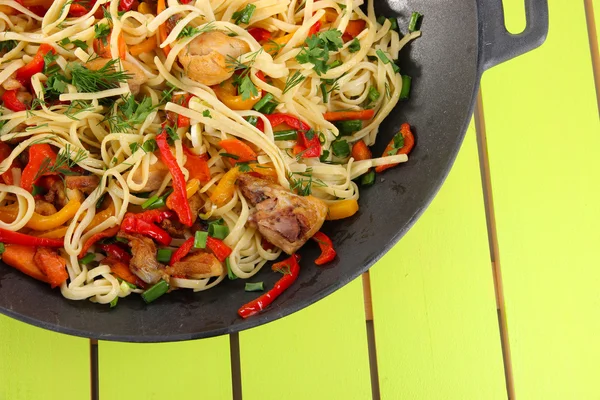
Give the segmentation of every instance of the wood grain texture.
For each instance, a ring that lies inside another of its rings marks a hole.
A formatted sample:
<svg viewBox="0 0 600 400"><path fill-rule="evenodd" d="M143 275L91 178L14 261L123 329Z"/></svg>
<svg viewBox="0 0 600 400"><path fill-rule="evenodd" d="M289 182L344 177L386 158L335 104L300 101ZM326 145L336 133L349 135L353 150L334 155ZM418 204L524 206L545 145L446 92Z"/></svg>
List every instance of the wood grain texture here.
<svg viewBox="0 0 600 400"><path fill-rule="evenodd" d="M283 319L240 333L241 369L242 377L243 399L248 400L258 399L263 400L327 399L362 400L371 398L368 353L361 277L333 294L313 305Z"/></svg>
<svg viewBox="0 0 600 400"><path fill-rule="evenodd" d="M41 329L15 320L0 314L0 400L29 400L48 399L77 400L90 398L90 374L89 343L87 339L73 337Z"/></svg>
<svg viewBox="0 0 600 400"><path fill-rule="evenodd" d="M600 398L600 386L596 383L600 372L600 317L600 274L597 249L600 242L600 160L597 155L600 144L600 129L583 1L550 1L550 30L547 41L541 48L490 70L484 76L482 91L499 248L499 261L503 282L516 397L522 399L585 399ZM504 0L508 14L520 12L521 0Z"/></svg>
<svg viewBox="0 0 600 400"><path fill-rule="evenodd" d="M506 399L506 391L493 281L475 133L471 125L456 162L439 194L415 225L400 242L371 269L374 322L382 399Z"/></svg>
<svg viewBox="0 0 600 400"><path fill-rule="evenodd" d="M131 400L198 399L224 400L232 398L232 390L229 345L229 337L226 335L208 339L182 342L151 344L136 344L99 341L98 345L99 365L99 388L100 400L126 399Z"/></svg>

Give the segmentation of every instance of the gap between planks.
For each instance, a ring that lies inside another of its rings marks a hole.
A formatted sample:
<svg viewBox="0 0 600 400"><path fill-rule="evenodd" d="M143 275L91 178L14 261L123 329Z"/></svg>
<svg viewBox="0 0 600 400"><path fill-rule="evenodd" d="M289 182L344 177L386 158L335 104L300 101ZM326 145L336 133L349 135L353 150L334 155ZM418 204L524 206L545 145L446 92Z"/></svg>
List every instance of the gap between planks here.
<svg viewBox="0 0 600 400"><path fill-rule="evenodd" d="M362 274L363 294L367 336L367 341L369 360L370 374L372 394L372 400L380 400L381 397L380 392L377 359L373 313L370 278L369 271Z"/></svg>
<svg viewBox="0 0 600 400"><path fill-rule="evenodd" d="M515 399L514 382L509 338L508 331L502 278L495 216L489 160L487 148L487 142L483 103L481 89L478 92L474 116L477 135L477 140L484 200L492 269L501 342L506 385L508 397L511 400Z"/></svg>
<svg viewBox="0 0 600 400"><path fill-rule="evenodd" d="M595 83L598 110L600 114L600 57L596 23L595 18L593 4L593 0L585 0L584 3L586 18L589 42L592 60L592 66Z"/></svg>
<svg viewBox="0 0 600 400"><path fill-rule="evenodd" d="M99 400L99 385L98 354L98 341L95 339L89 339L90 351L90 378L91 400Z"/></svg>

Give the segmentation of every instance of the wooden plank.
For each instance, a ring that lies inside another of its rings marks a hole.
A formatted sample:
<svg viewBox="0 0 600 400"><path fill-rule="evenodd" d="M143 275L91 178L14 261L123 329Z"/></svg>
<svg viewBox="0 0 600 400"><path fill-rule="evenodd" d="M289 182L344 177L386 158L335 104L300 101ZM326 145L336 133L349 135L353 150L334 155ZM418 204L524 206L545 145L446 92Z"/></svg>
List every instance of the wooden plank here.
<svg viewBox="0 0 600 400"><path fill-rule="evenodd" d="M243 396L244 400L293 399L370 399L371 392L363 297L361 279L359 278L316 304L280 320L240 333L240 352Z"/></svg>
<svg viewBox="0 0 600 400"><path fill-rule="evenodd" d="M425 213L401 241L371 269L373 312L381 393L383 399L506 399L506 391L493 281L475 133L471 125L455 164L439 193Z"/></svg>
<svg viewBox="0 0 600 400"><path fill-rule="evenodd" d="M99 341L98 346L99 372L99 396L101 400L124 399L137 399L152 400L194 398L213 399L232 399L232 390L229 345L229 335L207 339L182 342L150 344L139 344Z"/></svg>
<svg viewBox="0 0 600 400"><path fill-rule="evenodd" d="M547 41L540 49L497 67L485 73L482 90L497 232L499 261L502 277L516 397L524 399L588 399L600 397L597 380L600 375L600 321L598 310L600 302L600 274L597 249L600 242L600 160L597 155L600 144L600 130L583 2L550 1L550 30ZM520 12L521 0L504 0L508 14Z"/></svg>
<svg viewBox="0 0 600 400"><path fill-rule="evenodd" d="M0 399L10 400L14 399L23 400L52 399L77 400L89 398L91 393L90 378L89 340L65 335L41 329L15 320L0 314Z"/></svg>

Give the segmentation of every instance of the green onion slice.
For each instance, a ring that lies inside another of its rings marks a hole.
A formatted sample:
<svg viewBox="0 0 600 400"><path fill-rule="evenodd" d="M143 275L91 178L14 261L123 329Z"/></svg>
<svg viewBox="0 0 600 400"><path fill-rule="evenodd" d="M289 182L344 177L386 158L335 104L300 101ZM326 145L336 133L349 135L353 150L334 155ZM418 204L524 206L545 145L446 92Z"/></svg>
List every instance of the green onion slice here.
<svg viewBox="0 0 600 400"><path fill-rule="evenodd" d="M261 280L261 282L251 283L252 282L247 282L245 285L245 291L247 292L264 291L264 284Z"/></svg>
<svg viewBox="0 0 600 400"><path fill-rule="evenodd" d="M165 280L161 280L155 284L151 287L142 293L141 295L144 301L149 304L164 294L169 290L169 285Z"/></svg>
<svg viewBox="0 0 600 400"><path fill-rule="evenodd" d="M208 236L208 232L202 231L198 231L195 233L194 246L195 248L199 248L203 249L206 248L207 240Z"/></svg>

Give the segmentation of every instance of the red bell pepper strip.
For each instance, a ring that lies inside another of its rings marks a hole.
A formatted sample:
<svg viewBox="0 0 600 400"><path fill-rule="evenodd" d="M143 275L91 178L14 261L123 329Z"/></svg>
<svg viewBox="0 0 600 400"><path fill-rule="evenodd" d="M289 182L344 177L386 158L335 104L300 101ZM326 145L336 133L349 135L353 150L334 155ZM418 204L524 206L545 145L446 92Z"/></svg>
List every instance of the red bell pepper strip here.
<svg viewBox="0 0 600 400"><path fill-rule="evenodd" d="M165 245L169 245L172 239L170 235L166 231L159 227L153 224L147 222L143 220L131 217L126 217L123 221L121 225L121 230L128 233L135 233L147 236L153 239L159 243Z"/></svg>
<svg viewBox="0 0 600 400"><path fill-rule="evenodd" d="M232 250L224 243L221 240L208 236L206 245L208 249L212 251L219 261L225 262L226 258L232 253Z"/></svg>
<svg viewBox="0 0 600 400"><path fill-rule="evenodd" d="M333 243L328 236L321 232L318 232L313 235L312 239L317 242L321 250L321 254L315 261L315 265L322 265L327 263L333 260L337 254L333 247Z"/></svg>
<svg viewBox="0 0 600 400"><path fill-rule="evenodd" d="M383 157L400 154L409 154L414 146L415 142L414 136L408 123L401 124L400 132L396 134L394 138L389 142L385 149L383 153ZM399 164L395 163L394 164L390 164L378 166L375 169L377 173L380 173ZM396 147L397 138L398 134L402 136L402 147Z"/></svg>
<svg viewBox="0 0 600 400"><path fill-rule="evenodd" d="M284 123L294 129L302 131L306 131L310 130L310 126L291 114L277 113L276 114L264 115L270 122L273 128Z"/></svg>
<svg viewBox="0 0 600 400"><path fill-rule="evenodd" d="M341 111L327 112L323 114L325 120L332 122L350 120L368 120L373 118L375 111L372 109L365 109L367 110L351 111Z"/></svg>
<svg viewBox="0 0 600 400"><path fill-rule="evenodd" d="M189 253L192 248L194 244L195 238L191 237L185 241L172 255L169 264L171 266L175 264L175 263L179 261Z"/></svg>
<svg viewBox="0 0 600 400"><path fill-rule="evenodd" d="M87 253L91 246L100 240L106 238L114 236L119 232L119 226L116 226L101 232L95 234L88 238L84 244L83 243L82 249L78 257L80 259L84 257Z"/></svg>
<svg viewBox="0 0 600 400"><path fill-rule="evenodd" d="M319 20L314 24L313 24L309 30L308 35L309 37L318 33L321 27L321 21Z"/></svg>
<svg viewBox="0 0 600 400"><path fill-rule="evenodd" d="M5 107L15 112L24 111L28 109L27 105L20 101L17 97L17 90L8 90L3 93L2 98Z"/></svg>
<svg viewBox="0 0 600 400"><path fill-rule="evenodd" d="M88 13L90 11L86 7L80 4L76 3L72 3L70 6L68 15L74 17L80 17Z"/></svg>
<svg viewBox="0 0 600 400"><path fill-rule="evenodd" d="M39 47L37 52L31 61L27 64L17 70L15 76L18 81L22 84L25 85L29 84L32 76L43 71L45 65L44 56L49 52L56 53L54 49L50 44L42 43Z"/></svg>
<svg viewBox="0 0 600 400"><path fill-rule="evenodd" d="M48 168L55 164L57 155L48 144L36 144L29 147L29 161L23 171L21 178L21 187L27 191L31 192L36 179L34 178L49 174L56 174L42 171L45 163ZM47 164L47 159L51 161Z"/></svg>
<svg viewBox="0 0 600 400"><path fill-rule="evenodd" d="M107 253L107 255L115 258L123 262L128 263L131 261L132 256L126 251L122 248L115 244L100 244L99 246L103 251Z"/></svg>
<svg viewBox="0 0 600 400"><path fill-rule="evenodd" d="M173 155L167 141L167 135L164 130L155 138L160 151L160 157L163 162L168 168L172 176L173 188L174 191L172 195L173 201L173 208L179 218L180 222L187 226L192 226L193 222L192 214L187 197L186 184L184 176L177 163L176 159Z"/></svg>
<svg viewBox="0 0 600 400"><path fill-rule="evenodd" d="M187 170L188 170L190 179L198 179L201 183L205 183L209 182L211 178L210 169L207 162L208 157L206 153L201 155L197 155L191 152L192 151L183 145L183 151L186 156L186 161L184 165Z"/></svg>
<svg viewBox="0 0 600 400"><path fill-rule="evenodd" d="M172 127L174 124L177 128L190 126L190 119L187 117L168 110L167 115L167 119ZM180 105L184 107L188 107L190 99L194 96L188 94L184 96L173 96L173 102Z"/></svg>
<svg viewBox="0 0 600 400"><path fill-rule="evenodd" d="M12 168L19 168L17 158L11 164L7 170L0 175L0 177L4 182L5 184L9 185L13 185L14 183L12 172ZM0 162L4 161L5 159L9 157L12 152L12 150L10 146L4 142L0 142Z"/></svg>
<svg viewBox="0 0 600 400"><path fill-rule="evenodd" d="M261 28L255 28L257 27L248 29L248 33L258 42L261 42L270 40L272 35L268 30Z"/></svg>
<svg viewBox="0 0 600 400"><path fill-rule="evenodd" d="M277 113L275 114L265 115L273 127L275 127L284 123L298 131L298 140L294 150L296 155L301 154L302 157L307 158L320 157L322 148L318 135L310 130L310 126L293 115L281 113ZM260 118L257 124L257 128L264 132L264 124Z"/></svg>
<svg viewBox="0 0 600 400"><path fill-rule="evenodd" d="M42 238L11 231L1 228L0 229L0 242L7 244L13 244L29 246L61 247L65 244L63 239L56 239Z"/></svg>
<svg viewBox="0 0 600 400"><path fill-rule="evenodd" d="M136 4L137 2L138 4L140 3L136 0L120 0L118 8L119 11L130 11Z"/></svg>
<svg viewBox="0 0 600 400"><path fill-rule="evenodd" d="M139 213L126 213L125 218L131 217L133 218L140 219L148 223L160 223L166 219L171 219L174 215L173 211L167 210L154 209L152 210L147 210L143 212Z"/></svg>
<svg viewBox="0 0 600 400"><path fill-rule="evenodd" d="M319 157L321 154L321 144L319 139L319 135L313 131L298 131L298 137L297 141L298 145L302 147L301 153L301 157L306 158Z"/></svg>
<svg viewBox="0 0 600 400"><path fill-rule="evenodd" d="M294 282L297 278L300 270L299 265L300 255L294 254L289 258L273 265L273 270L280 271L285 269L289 269L289 273L286 273L280 280L276 282L273 288L256 299L244 305L238 310L238 314L243 318L246 318L256 314L264 309L269 305Z"/></svg>

